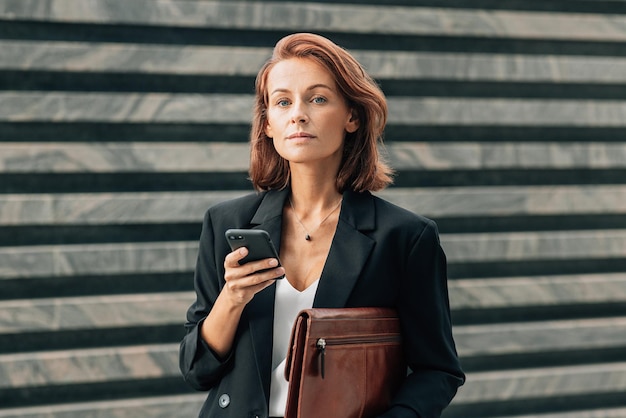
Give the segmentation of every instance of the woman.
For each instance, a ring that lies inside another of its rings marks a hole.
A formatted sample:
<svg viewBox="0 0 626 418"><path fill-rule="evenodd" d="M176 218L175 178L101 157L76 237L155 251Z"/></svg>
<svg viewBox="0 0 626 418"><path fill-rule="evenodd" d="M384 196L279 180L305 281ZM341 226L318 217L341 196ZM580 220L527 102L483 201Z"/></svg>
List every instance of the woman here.
<svg viewBox="0 0 626 418"><path fill-rule="evenodd" d="M379 158L377 146L387 119L387 107L383 93L350 54L325 38L311 34L293 34L279 41L270 60L261 69L256 80L256 99L251 136L250 177L258 193L216 205L205 214L195 277L196 301L188 310L187 332L180 349L180 368L187 382L199 390L211 390L201 412L201 417L283 417L288 386L283 376L284 360L293 319L299 310L313 307L395 307L399 314L410 372L384 418L438 418L464 380L452 338L447 288L446 259L440 244L435 223L369 194L391 183L391 171ZM267 231L278 248L281 267L275 258L240 264L248 250L230 251L223 233L230 228L259 228Z"/></svg>

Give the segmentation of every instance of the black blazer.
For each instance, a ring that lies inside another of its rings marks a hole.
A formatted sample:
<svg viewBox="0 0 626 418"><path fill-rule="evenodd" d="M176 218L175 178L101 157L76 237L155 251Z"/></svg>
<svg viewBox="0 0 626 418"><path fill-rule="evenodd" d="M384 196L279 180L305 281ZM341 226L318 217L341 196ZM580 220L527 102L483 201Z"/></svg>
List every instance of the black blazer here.
<svg viewBox="0 0 626 418"><path fill-rule="evenodd" d="M464 381L452 336L447 286L446 263L435 223L368 193L345 192L335 235L318 286L313 307L360 307L375 306L396 308L400 317L408 364L412 370L385 417L438 418ZM223 233L229 228L259 228L268 231L275 245L280 248L282 213L289 190L253 194L216 205L207 211L204 220L195 275L196 300L187 312L186 335L180 346L180 367L185 380L197 390L211 390L199 416L215 418L267 417L271 367L273 315L275 284L257 294L244 310L230 355L225 359L218 358L200 337L199 326L210 310L224 283L224 258L230 250Z"/></svg>

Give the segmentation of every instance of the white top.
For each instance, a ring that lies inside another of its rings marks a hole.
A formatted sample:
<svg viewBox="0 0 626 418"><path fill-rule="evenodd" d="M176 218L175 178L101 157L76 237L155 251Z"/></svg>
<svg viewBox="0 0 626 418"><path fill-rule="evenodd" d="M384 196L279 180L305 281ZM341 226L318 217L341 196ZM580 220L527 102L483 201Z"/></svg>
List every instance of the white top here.
<svg viewBox="0 0 626 418"><path fill-rule="evenodd" d="M285 412L288 390L288 383L284 376L284 372L289 342L293 324L298 313L302 310L312 307L319 280L317 280L301 292L295 289L286 278L276 281L276 293L274 311L273 338L272 367L269 406L269 416L276 417L283 417Z"/></svg>

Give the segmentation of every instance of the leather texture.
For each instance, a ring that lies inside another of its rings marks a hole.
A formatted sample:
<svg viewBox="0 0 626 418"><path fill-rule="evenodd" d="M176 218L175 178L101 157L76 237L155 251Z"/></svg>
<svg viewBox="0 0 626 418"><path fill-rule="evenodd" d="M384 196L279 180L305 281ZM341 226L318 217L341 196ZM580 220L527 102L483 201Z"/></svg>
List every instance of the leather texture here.
<svg viewBox="0 0 626 418"><path fill-rule="evenodd" d="M399 322L395 310L386 308L335 308L331 309L313 308L301 311L294 323L285 371L286 378L289 382L289 391L285 418L315 418L324 417L369 418L374 417L387 410L393 397L408 373L402 347ZM320 338L325 342L325 348L320 348Z"/></svg>

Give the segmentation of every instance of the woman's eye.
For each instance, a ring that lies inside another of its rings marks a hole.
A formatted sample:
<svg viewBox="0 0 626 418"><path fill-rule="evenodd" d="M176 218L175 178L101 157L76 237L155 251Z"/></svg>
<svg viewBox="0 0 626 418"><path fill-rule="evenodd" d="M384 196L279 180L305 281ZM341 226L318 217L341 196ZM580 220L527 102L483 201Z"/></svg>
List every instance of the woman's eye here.
<svg viewBox="0 0 626 418"><path fill-rule="evenodd" d="M312 101L317 104L325 103L327 100L323 97L314 97Z"/></svg>
<svg viewBox="0 0 626 418"><path fill-rule="evenodd" d="M277 101L277 105L280 107L284 107L289 105L289 101L285 99L280 99L282 100Z"/></svg>

